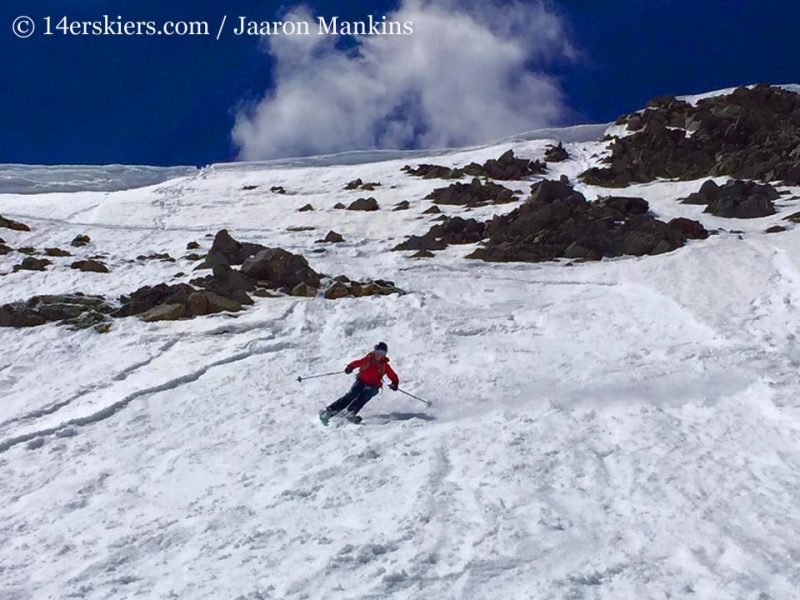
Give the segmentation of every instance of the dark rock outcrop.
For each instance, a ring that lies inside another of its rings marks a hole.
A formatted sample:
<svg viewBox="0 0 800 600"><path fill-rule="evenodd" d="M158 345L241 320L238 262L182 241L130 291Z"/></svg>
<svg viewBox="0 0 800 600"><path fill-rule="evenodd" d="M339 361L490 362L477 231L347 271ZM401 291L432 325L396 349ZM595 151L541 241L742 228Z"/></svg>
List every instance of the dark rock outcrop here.
<svg viewBox="0 0 800 600"><path fill-rule="evenodd" d="M360 198L351 203L347 208L347 210L354 211L376 211L380 209L379 205L375 198L371 197L367 198Z"/></svg>
<svg viewBox="0 0 800 600"><path fill-rule="evenodd" d="M561 182L545 181L532 186L532 195L524 204L507 215L496 217L486 224L484 235L487 239L485 246L472 253L469 257L492 261L516 261L537 262L561 258L598 260L604 257L656 255L673 250L685 244L688 230L694 237L703 237L705 231L699 223L683 220L664 223L648 214L642 200L637 198L607 198L595 203L587 202L583 195Z"/></svg>
<svg viewBox="0 0 800 600"><path fill-rule="evenodd" d="M659 178L690 180L711 176L729 175L736 178L769 181L782 181L792 185L800 185L800 95L767 85L758 85L752 89L740 87L730 94L701 100L694 106L669 96L653 99L644 111L620 119L633 134L620 138L614 138L610 144L611 156L604 160L608 166L586 170L580 177L587 183L607 187L623 187L633 183L649 182Z"/></svg>
<svg viewBox="0 0 800 600"><path fill-rule="evenodd" d="M0 215L0 228L5 228L17 231L30 232L30 227L25 224L6 218Z"/></svg>
<svg viewBox="0 0 800 600"><path fill-rule="evenodd" d="M59 248L45 248L45 254L50 257L69 257L73 255L69 252Z"/></svg>
<svg viewBox="0 0 800 600"><path fill-rule="evenodd" d="M216 265L241 265L249 258L266 247L262 245L253 243L243 243L236 240L231 236L227 230L221 230L214 236L214 241L205 261L195 269L197 270L206 269L211 269Z"/></svg>
<svg viewBox="0 0 800 600"><path fill-rule="evenodd" d="M71 269L78 270L83 272L106 273L110 273L106 265L96 260L88 259L90 260L81 260L73 262L70 266Z"/></svg>
<svg viewBox="0 0 800 600"><path fill-rule="evenodd" d="M75 237L71 242L71 246L76 247L82 247L88 245L91 241L90 236L82 234Z"/></svg>
<svg viewBox="0 0 800 600"><path fill-rule="evenodd" d="M476 163L472 163L464 167L464 172L468 175L474 177L486 177L499 180L516 180L523 179L530 176L542 174L546 172L547 168L545 164L537 160L522 159L515 157L513 150L509 150L497 159L493 159L487 160L482 166Z"/></svg>
<svg viewBox="0 0 800 600"><path fill-rule="evenodd" d="M267 287L278 288L285 287L291 289L301 283L307 283L313 287L320 287L321 276L312 269L305 258L282 249L264 249L246 261L242 267L241 273L252 280L265 282Z"/></svg>
<svg viewBox="0 0 800 600"><path fill-rule="evenodd" d="M412 236L392 249L396 251L436 251L445 249L450 244L465 244L474 243L482 240L486 237L487 224L473 219L466 219L459 217L451 217L444 220L430 228L428 232L422 236Z"/></svg>
<svg viewBox="0 0 800 600"><path fill-rule="evenodd" d="M720 217L731 218L756 218L768 216L775 214L774 201L780 198L778 191L772 186L768 184L758 184L751 181L731 180L719 187L712 179L704 182L699 191L691 194L681 202L688 204L708 205L704 212Z"/></svg>
<svg viewBox="0 0 800 600"><path fill-rule="evenodd" d="M46 259L39 259L28 256L20 264L13 267L14 271L26 270L29 271L45 271L47 267L53 263Z"/></svg>
<svg viewBox="0 0 800 600"><path fill-rule="evenodd" d="M465 174L463 169L451 168L438 165L428 164L420 164L417 168L413 168L409 165L405 165L402 170L410 175L420 177L424 179L443 179L447 180L463 178Z"/></svg>
<svg viewBox="0 0 800 600"><path fill-rule="evenodd" d="M560 141L559 144L555 146L551 145L548 146L545 152L545 162L561 162L569 159L569 154Z"/></svg>
<svg viewBox="0 0 800 600"><path fill-rule="evenodd" d="M435 204L450 205L456 205L470 207L477 207L489 204L501 204L513 202L516 198L513 191L501 185L490 182L482 183L480 179L474 178L469 184L457 182L447 187L434 189L426 198L433 200Z"/></svg>
<svg viewBox="0 0 800 600"><path fill-rule="evenodd" d="M332 230L328 232L325 238L321 240L317 240L317 243L341 243L345 241L342 235Z"/></svg>

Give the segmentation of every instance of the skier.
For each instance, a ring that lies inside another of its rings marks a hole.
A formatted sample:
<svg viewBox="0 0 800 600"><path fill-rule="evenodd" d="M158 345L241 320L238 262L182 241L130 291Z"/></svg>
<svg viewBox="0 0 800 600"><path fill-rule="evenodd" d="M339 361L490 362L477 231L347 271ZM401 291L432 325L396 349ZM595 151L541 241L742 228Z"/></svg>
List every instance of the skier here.
<svg viewBox="0 0 800 600"><path fill-rule="evenodd" d="M384 374L391 380L390 389L397 391L399 387L399 378L389 365L389 359L387 355L388 347L383 341L374 346L374 350L362 358L349 363L345 369L345 373L350 374L355 369L360 369L356 379L350 390L343 396L318 413L322 423L326 425L329 419L341 411L347 409L346 416L347 420L354 423L358 423L362 420L358 413L380 390Z"/></svg>

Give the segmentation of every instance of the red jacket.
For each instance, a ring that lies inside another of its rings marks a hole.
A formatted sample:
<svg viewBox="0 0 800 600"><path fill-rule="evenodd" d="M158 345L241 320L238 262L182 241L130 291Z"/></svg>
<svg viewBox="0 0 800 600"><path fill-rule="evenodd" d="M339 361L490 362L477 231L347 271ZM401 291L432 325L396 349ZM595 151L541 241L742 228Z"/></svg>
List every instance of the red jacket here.
<svg viewBox="0 0 800 600"><path fill-rule="evenodd" d="M372 352L362 358L351 362L348 366L354 369L361 369L357 378L367 385L380 388L382 385L382 379L384 375L388 376L394 385L399 385L399 378L389 365L389 358L385 356L379 356Z"/></svg>

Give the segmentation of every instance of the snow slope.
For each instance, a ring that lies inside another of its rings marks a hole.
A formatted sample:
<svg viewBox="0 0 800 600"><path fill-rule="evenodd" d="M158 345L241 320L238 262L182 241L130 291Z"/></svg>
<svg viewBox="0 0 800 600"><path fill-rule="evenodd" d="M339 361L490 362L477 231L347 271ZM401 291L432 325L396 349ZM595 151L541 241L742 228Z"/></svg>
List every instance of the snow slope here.
<svg viewBox="0 0 800 600"><path fill-rule="evenodd" d="M797 209L798 188L780 201L778 216L734 223L674 202L699 184L660 182L632 187L665 219L682 214L730 231L666 255L582 264L490 264L464 260L472 247L453 247L426 261L388 251L408 234L428 231L425 195L443 182L418 180L399 171L412 158L398 156L217 166L146 188L119 192L0 196L0 214L31 224L32 233L0 232L10 246L66 246L77 233L89 233L94 243L76 255L105 253L113 275L76 273L60 262L44 273L19 273L0 278L1 303L47 292L122 293L190 271L189 262L137 264L130 259L153 250L182 257L186 244L227 227L235 237L301 252L321 272L390 279L411 293L404 296L331 301L293 298L263 299L237 318L225 315L156 325L122 319L107 335L51 327L0 331L0 599L14 599L471 599L793 599L800 588L800 358L795 331L800 305L800 239L795 230L768 236L763 230ZM349 388L347 375L298 383L296 376L339 369L380 340L386 341L404 389L435 401L432 409L388 389L364 409L365 426L318 426L315 412ZM496 157L511 146L520 156L541 157L547 140L520 138L497 145L436 154L436 162L457 166ZM597 161L601 143L576 140L566 145L574 159L554 166L549 176L574 175ZM333 204L372 194L385 210L374 213L335 211ZM355 177L384 184L369 194L342 190ZM346 242L313 254L329 228L344 234ZM473 209L468 216L485 217L514 207ZM401 199L413 203L410 211L389 211ZM19 260L0 256L0 272ZM269 193L274 184L286 187L286 196ZM578 186L591 199L602 190ZM317 210L297 212L307 202ZM509 184L526 192L529 183Z"/></svg>

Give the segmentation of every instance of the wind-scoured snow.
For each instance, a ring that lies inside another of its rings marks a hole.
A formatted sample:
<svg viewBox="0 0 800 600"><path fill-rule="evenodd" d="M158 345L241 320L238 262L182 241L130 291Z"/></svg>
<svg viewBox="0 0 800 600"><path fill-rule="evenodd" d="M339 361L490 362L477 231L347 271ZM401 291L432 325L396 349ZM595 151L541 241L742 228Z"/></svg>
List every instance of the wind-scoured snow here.
<svg viewBox="0 0 800 600"><path fill-rule="evenodd" d="M0 302L74 290L115 296L149 283L189 280L193 263L132 262L149 251L183 256L185 245L227 227L235 238L303 253L321 273L391 279L409 295L332 301L302 298L263 299L236 318L226 315L156 325L119 319L107 335L52 326L0 332L0 599L26 599L455 599L792 599L800 588L800 354L796 337L800 292L800 239L794 230L769 236L764 230L798 208L799 189L788 189L773 217L743 221L721 219L675 201L700 187L698 182L657 182L630 187L622 194L643 196L660 217L687 216L723 232L669 254L580 264L491 264L463 259L474 247L454 246L429 260L413 260L389 248L431 226L423 196L448 182L412 178L399 170L419 155L356 161L305 161L210 167L187 177L128 192L0 196L0 214L30 224L32 233L0 232L10 246L65 247L80 232L92 236L92 246L74 254L106 252L111 275L74 272L60 262L44 273L22 272L1 277ZM387 389L363 409L364 426L319 425L315 413L347 390L352 380L347 374L297 383L297 376L341 369L383 340L405 390L433 401L432 408ZM530 139L430 156L447 166L485 161L512 147L519 157L541 158L548 140ZM552 165L548 178L571 177L595 163L604 146L598 142L567 143L572 160ZM375 196L383 209L372 214L333 210L361 196ZM345 183L358 177L383 184L373 192L345 192ZM464 216L484 219L513 206L475 208ZM330 228L346 240L313 254ZM7 272L19 257L0 257L0 271ZM590 200L606 190L577 185ZM411 211L390 211L401 200L411 201ZM525 196L530 182L507 182ZM271 186L285 186L286 196L269 192ZM314 212L296 212L309 202Z"/></svg>
<svg viewBox="0 0 800 600"><path fill-rule="evenodd" d="M164 167L117 165L93 166L67 165L59 166L0 164L0 194L36 194L60 192L82 192L86 191L109 192L145 187L190 174L197 170L193 167Z"/></svg>

